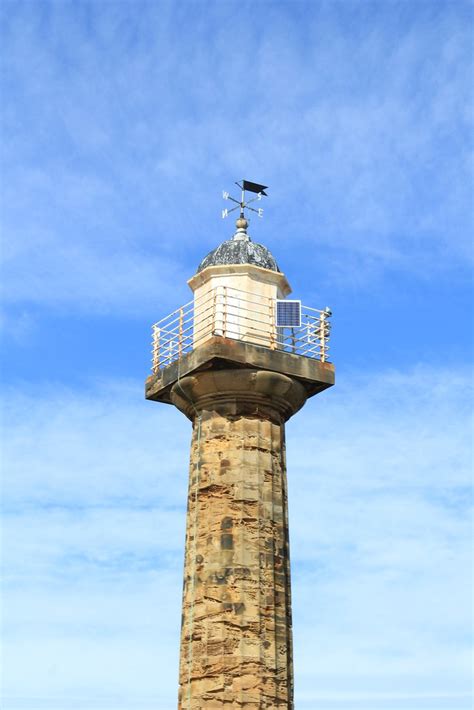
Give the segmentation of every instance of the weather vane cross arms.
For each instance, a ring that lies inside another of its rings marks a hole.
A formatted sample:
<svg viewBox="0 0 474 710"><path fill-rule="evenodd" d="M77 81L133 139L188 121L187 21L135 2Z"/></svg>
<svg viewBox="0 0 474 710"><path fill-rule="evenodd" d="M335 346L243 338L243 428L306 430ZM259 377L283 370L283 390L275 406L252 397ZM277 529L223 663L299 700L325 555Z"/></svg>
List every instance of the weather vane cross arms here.
<svg viewBox="0 0 474 710"><path fill-rule="evenodd" d="M261 200L262 196L267 196L266 190L268 186L261 185L247 180L241 180L241 182L236 182L241 191L241 199L239 200L231 196L228 191L223 191L223 199L230 200L236 204L236 207L222 210L222 218L226 218L230 213L240 208L240 217L245 218L244 210L246 209L255 212L259 217L263 217L263 209L261 208L256 209L249 206L252 202ZM256 194L256 196L249 200L245 200L245 192L250 192Z"/></svg>

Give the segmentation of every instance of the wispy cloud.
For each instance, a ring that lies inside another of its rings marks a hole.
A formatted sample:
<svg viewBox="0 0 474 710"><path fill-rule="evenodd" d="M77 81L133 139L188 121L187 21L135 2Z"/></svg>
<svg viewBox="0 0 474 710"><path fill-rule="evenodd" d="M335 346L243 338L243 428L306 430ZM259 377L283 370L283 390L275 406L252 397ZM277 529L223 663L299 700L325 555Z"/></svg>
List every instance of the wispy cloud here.
<svg viewBox="0 0 474 710"><path fill-rule="evenodd" d="M6 3L4 36L6 75L4 227L10 245L6 295L9 300L104 312L113 308L135 313L152 294L165 294L172 281L183 282L205 252L229 234L231 226L218 226L219 191L234 176L252 174L272 185L274 219L258 226L258 235L291 262L297 245L316 252L328 279L358 271L357 288L364 288L364 273L389 269L429 274L463 267L471 252L468 237L473 218L469 207L469 108L471 56L468 6L459 3L434 9L422 3L408 15L402 2L382 5L334 4L223 4L175 6L166 4L108 5ZM238 47L228 48L236 20L247 16L252 19L238 35Z"/></svg>
<svg viewBox="0 0 474 710"><path fill-rule="evenodd" d="M421 366L415 370L346 378L337 388L314 399L288 426L288 446L297 694L298 707L395 709L462 710L469 707L469 659L468 640L470 593L468 426L469 378L465 375ZM7 708L106 709L172 707L175 701L189 431L189 423L171 408L137 401L135 382L91 386L82 394L44 389L29 397L13 391L6 426L8 478L3 492L8 513L5 522L5 647ZM24 660L32 670L24 681Z"/></svg>
<svg viewBox="0 0 474 710"><path fill-rule="evenodd" d="M159 317L190 297L186 282L207 250L232 233L232 224L219 222L220 190L244 175L271 185L266 219L251 224L251 235L271 248L303 298L316 305L340 300L334 340L341 372L337 388L312 400L288 426L288 442L297 708L331 710L468 710L470 701L468 648L470 575L469 377L462 368L399 365L416 361L461 363L467 323L461 302L471 253L468 241L472 227L470 150L472 94L471 5L466 3L159 3L17 2L2 4L3 132L4 318L16 364L4 425L4 690L4 710L163 710L175 707L188 456L190 425L176 410L144 402L137 381L122 379L137 369L137 322Z"/></svg>
<svg viewBox="0 0 474 710"><path fill-rule="evenodd" d="M293 539L297 539L295 573L296 665L300 667L302 689L311 707L311 688L336 694L326 707L359 707L346 696L337 701L337 691L362 693L361 708L469 707L469 642L471 494L469 450L469 380L448 371L420 368L408 373L392 372L370 378L353 374L327 397L311 402L311 416L296 418L289 426L290 493L292 530ZM425 701L416 697L420 692L432 697Z"/></svg>

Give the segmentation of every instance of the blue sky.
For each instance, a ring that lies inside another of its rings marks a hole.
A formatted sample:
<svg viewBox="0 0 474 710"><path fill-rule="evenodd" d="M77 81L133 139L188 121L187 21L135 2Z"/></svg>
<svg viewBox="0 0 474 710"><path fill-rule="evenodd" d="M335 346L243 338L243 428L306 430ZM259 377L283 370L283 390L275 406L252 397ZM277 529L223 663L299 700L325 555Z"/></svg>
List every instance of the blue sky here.
<svg viewBox="0 0 474 710"><path fill-rule="evenodd" d="M221 192L243 177L270 185L264 219L251 221L250 234L271 249L298 296L310 307L333 307L333 359L337 368L337 387L315 398L287 425L297 710L464 710L470 707L471 490L468 418L470 406L472 227L472 4L460 2L6 2L2 4L2 78L3 384L7 394L4 420L3 551L3 702L4 710L166 710L175 708L189 424L173 409L143 401L143 382L149 371L149 325L190 298L186 282L203 256L232 233L232 222L220 220Z"/></svg>

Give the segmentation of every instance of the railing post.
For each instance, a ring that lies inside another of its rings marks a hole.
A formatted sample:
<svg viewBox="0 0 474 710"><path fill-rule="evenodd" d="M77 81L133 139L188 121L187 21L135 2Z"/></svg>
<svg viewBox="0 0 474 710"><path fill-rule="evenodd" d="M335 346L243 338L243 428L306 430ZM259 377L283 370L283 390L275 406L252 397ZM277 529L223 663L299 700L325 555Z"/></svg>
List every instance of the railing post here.
<svg viewBox="0 0 474 710"><path fill-rule="evenodd" d="M223 337L227 337L227 287L223 285Z"/></svg>
<svg viewBox="0 0 474 710"><path fill-rule="evenodd" d="M152 371L155 375L159 368L160 333L160 329L154 324L152 327Z"/></svg>
<svg viewBox="0 0 474 710"><path fill-rule="evenodd" d="M277 348L277 344L276 313L276 307L275 300L269 297L269 306L270 314L269 318L270 328L270 348L274 350ZM284 349L284 347L281 348Z"/></svg>
<svg viewBox="0 0 474 710"><path fill-rule="evenodd" d="M323 312L320 317L320 333L321 355L321 362L325 362L326 356L326 339L325 324L326 316Z"/></svg>
<svg viewBox="0 0 474 710"><path fill-rule="evenodd" d="M178 356L180 359L182 352L182 348L183 342L182 344L183 334L183 310L182 306L179 310L179 319L178 340Z"/></svg>
<svg viewBox="0 0 474 710"><path fill-rule="evenodd" d="M212 296L212 300L211 329L211 333L213 336L218 335L217 319L218 317L217 304L217 300L218 288L213 290Z"/></svg>

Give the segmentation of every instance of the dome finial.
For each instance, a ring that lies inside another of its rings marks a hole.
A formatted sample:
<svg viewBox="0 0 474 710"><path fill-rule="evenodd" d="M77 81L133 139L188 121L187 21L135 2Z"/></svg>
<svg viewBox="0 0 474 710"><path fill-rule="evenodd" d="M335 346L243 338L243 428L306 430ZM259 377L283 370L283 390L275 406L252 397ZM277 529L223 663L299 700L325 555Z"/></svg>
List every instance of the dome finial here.
<svg viewBox="0 0 474 710"><path fill-rule="evenodd" d="M250 238L246 231L248 227L248 220L244 216L242 211L240 217L236 221L236 226L237 230L232 238L235 240L241 240L250 241Z"/></svg>

